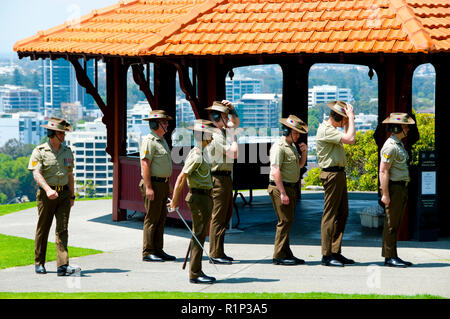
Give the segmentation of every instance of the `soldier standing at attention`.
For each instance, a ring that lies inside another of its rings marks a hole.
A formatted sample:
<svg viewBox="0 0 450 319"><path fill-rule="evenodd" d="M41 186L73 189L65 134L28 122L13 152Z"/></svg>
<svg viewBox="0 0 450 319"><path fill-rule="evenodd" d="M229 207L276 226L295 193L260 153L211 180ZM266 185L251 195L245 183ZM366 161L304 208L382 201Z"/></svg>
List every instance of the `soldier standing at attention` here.
<svg viewBox="0 0 450 319"><path fill-rule="evenodd" d="M176 257L169 255L163 251L163 242L164 230L167 213L167 199L170 193L169 179L172 173L172 162L170 149L166 141L163 136L167 133L168 121L173 119L162 110L150 111L150 116L144 120L149 122L151 133L143 139L140 149L141 169L142 178L139 185L144 201L146 212L143 227L143 261L152 262L175 261Z"/></svg>
<svg viewBox="0 0 450 319"><path fill-rule="evenodd" d="M321 223L322 257L321 265L330 266L337 266L342 267L346 264L354 264L353 260L345 258L341 253L342 238L344 233L349 210L348 205L348 197L345 168L346 162L346 156L343 144L354 144L355 138L354 114L352 105L341 101L334 101L327 104L330 109L329 119L320 124L316 134L317 156L319 166L322 170L320 177L324 190L324 209ZM338 131L338 127L344 128L344 132Z"/></svg>
<svg viewBox="0 0 450 319"><path fill-rule="evenodd" d="M278 220L274 245L273 263L277 265L292 265L305 264L304 260L298 258L294 256L289 246L289 235L290 229L294 220L294 215L297 199L297 188L300 177L300 169L305 165L307 157L307 145L303 142L299 145L301 156L293 144L296 143L301 134L307 134L308 128L306 124L300 119L292 114L287 118L282 118L279 120L283 127L283 135L278 141L274 143L270 150L270 182L268 188L268 192L271 198Z"/></svg>
<svg viewBox="0 0 450 319"><path fill-rule="evenodd" d="M186 182L188 183L189 191L185 199L189 207L192 214L192 230L202 246L204 245L205 239L208 231L213 203L211 196L211 191L213 187L211 175L210 165L208 161L206 148L213 139L213 134L217 129L213 128L211 122L206 120L196 120L193 126L188 128L194 131L195 146L191 150L186 158L184 166L176 181L174 189L173 196L170 206L170 210L174 210L178 207L179 197ZM189 277L191 283L200 284L211 284L215 282L216 278L205 275L202 270L202 257L203 251L199 244L192 237L190 247L190 268Z"/></svg>
<svg viewBox="0 0 450 319"><path fill-rule="evenodd" d="M240 120L232 104L226 100L221 101L223 102L215 101L212 106L206 109L210 111L210 117L214 125L219 129L213 136L213 140L208 148L208 154L211 161L211 172L213 184L212 196L213 202L213 208L209 235L210 239L210 256L212 261L217 264L231 264L234 259L225 254L224 249L225 233L233 213L233 186L231 177L234 159L238 158L238 145L233 131L240 125ZM229 115L231 115L231 123L229 126ZM232 140L227 142L227 137Z"/></svg>
<svg viewBox="0 0 450 319"><path fill-rule="evenodd" d="M65 139L65 132L73 130L72 126L64 120L56 117L51 117L46 125L40 125L47 129L48 142L40 145L34 149L30 158L28 169L33 172L34 179L39 187L36 197L38 212L38 219L35 240L35 272L38 274L46 274L45 262L48 237L54 215L56 220L57 275L62 276L69 275L82 270L78 267L70 266L68 252L68 224L71 207L74 205L74 179L73 175L74 159L71 149L63 144Z"/></svg>
<svg viewBox="0 0 450 319"><path fill-rule="evenodd" d="M401 140L407 136L409 131L409 126L416 123L407 113L392 113L382 123L388 125L387 129L391 134L382 147L380 157L381 158L379 175L382 198L381 199L385 206L385 211L386 215L385 220L382 238L382 256L385 257L385 265L392 267L407 267L413 264L410 262L404 261L397 256L397 235L405 209L408 198L408 183L410 179L408 165L409 156Z"/></svg>

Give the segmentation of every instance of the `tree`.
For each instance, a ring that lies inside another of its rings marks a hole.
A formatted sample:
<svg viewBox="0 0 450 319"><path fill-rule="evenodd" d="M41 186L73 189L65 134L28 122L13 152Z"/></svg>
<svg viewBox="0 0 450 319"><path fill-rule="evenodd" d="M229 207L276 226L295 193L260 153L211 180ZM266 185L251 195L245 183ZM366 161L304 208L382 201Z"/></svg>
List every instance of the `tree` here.
<svg viewBox="0 0 450 319"><path fill-rule="evenodd" d="M420 135L420 139L414 144L412 148L411 163L413 165L418 165L419 155L419 151L434 150L435 148L435 114L419 113L415 113L418 130Z"/></svg>
<svg viewBox="0 0 450 319"><path fill-rule="evenodd" d="M0 153L6 154L12 157L12 159L15 159L19 157L31 155L32 152L35 147L35 145L31 144L23 144L19 141L16 139L10 139L3 145L5 146L0 147Z"/></svg>
<svg viewBox="0 0 450 319"><path fill-rule="evenodd" d="M378 149L375 141L373 137L373 133L372 129L365 132L360 131L356 133L355 144L353 145L344 144L344 148L346 153L347 161L346 171L347 175L347 187L349 191L376 191L378 183L377 181L378 175Z"/></svg>
<svg viewBox="0 0 450 319"><path fill-rule="evenodd" d="M315 167L308 171L307 175L304 179L304 187L317 185L320 186L322 185L320 178L320 175L321 171L320 167Z"/></svg>
<svg viewBox="0 0 450 319"><path fill-rule="evenodd" d="M37 187L31 172L27 169L29 160L29 156L25 157L21 157L14 159L10 156L6 154L0 154L0 192L7 196L7 200L11 200L15 197L25 195L31 200L34 200Z"/></svg>

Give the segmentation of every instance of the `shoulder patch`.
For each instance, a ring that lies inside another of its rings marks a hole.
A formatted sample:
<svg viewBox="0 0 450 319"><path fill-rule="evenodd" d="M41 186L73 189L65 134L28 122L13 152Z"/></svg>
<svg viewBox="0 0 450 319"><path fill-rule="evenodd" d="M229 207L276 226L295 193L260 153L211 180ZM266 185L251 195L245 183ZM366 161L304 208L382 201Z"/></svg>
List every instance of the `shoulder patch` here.
<svg viewBox="0 0 450 319"><path fill-rule="evenodd" d="M387 159L388 159L393 155L384 154L382 155Z"/></svg>

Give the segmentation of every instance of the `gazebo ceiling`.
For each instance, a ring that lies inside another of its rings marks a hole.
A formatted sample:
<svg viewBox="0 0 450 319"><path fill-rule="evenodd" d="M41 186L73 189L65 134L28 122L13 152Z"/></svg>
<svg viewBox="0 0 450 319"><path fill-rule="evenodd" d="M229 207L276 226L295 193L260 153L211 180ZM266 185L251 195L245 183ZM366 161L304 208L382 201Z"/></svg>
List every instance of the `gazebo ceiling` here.
<svg viewBox="0 0 450 319"><path fill-rule="evenodd" d="M109 55L121 56L220 55L296 53L429 53L450 51L450 1L446 0L260 0L247 1L236 0L134 0L122 1L115 5L89 13L77 21L68 22L16 43L13 50L24 53L47 53Z"/></svg>

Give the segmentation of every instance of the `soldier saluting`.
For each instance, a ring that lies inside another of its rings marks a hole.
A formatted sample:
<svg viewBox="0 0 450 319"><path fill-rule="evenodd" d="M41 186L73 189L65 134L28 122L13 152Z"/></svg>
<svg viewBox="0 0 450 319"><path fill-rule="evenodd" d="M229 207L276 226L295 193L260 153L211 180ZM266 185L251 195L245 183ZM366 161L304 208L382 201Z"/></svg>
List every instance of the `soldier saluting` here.
<svg viewBox="0 0 450 319"><path fill-rule="evenodd" d="M320 177L324 190L324 206L321 224L322 256L322 265L329 266L337 266L342 267L346 264L353 264L354 260L348 259L341 254L341 250L342 240L349 212L347 186L345 168L347 162L343 144L354 144L355 140L355 130L353 106L343 101L334 101L327 104L331 110L328 121L321 123L318 128L316 138L318 164L322 170ZM338 127L344 128L344 132L338 131Z"/></svg>
<svg viewBox="0 0 450 319"><path fill-rule="evenodd" d="M46 252L48 237L54 215L56 220L57 275L62 276L69 275L82 270L78 267L69 266L68 247L68 224L71 207L74 205L74 179L73 175L74 159L71 149L63 144L65 139L65 133L73 130L72 126L62 118L51 117L46 125L40 125L47 129L48 142L37 146L33 151L29 162L28 169L33 172L33 177L39 187L36 195L38 211L38 220L35 239L35 272L39 274L46 274L45 264Z"/></svg>
<svg viewBox="0 0 450 319"><path fill-rule="evenodd" d="M225 100L221 101L214 101L212 106L206 109L210 111L210 117L214 125L218 128L213 135L213 140L208 148L208 154L211 161L211 172L213 184L212 196L213 202L213 209L211 218L210 233L210 254L212 262L219 264L231 264L234 259L226 255L224 249L224 245L226 229L232 217L233 211L233 185L231 177L234 159L238 158L238 146L234 130L240 125L240 120L231 102ZM227 132L230 136L232 141L227 141ZM231 114L231 120L228 119Z"/></svg>

